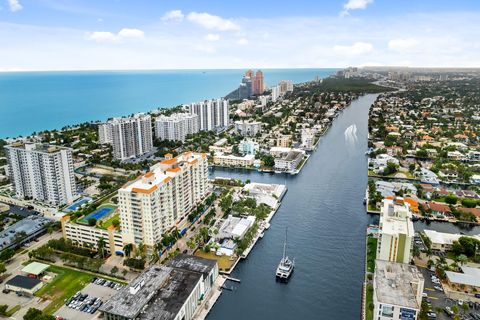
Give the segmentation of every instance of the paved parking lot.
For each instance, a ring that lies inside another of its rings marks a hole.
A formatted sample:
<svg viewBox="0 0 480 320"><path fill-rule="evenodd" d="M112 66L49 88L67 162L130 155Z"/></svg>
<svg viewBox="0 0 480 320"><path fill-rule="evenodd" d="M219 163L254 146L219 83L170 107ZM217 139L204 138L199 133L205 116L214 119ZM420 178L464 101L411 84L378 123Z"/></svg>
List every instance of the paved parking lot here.
<svg viewBox="0 0 480 320"><path fill-rule="evenodd" d="M429 301L431 302L432 308L431 306L432 311L436 313L438 320L447 320L452 318L444 312L444 308L447 306L451 307L455 305L457 306L460 314L464 313L462 309L458 304L456 300L449 299L445 294L445 293L434 289L435 284L431 281L431 275L434 273L424 268L419 268L421 271L425 279L424 292L427 293ZM480 315L480 307L477 311L475 308L472 308L466 312L467 315L461 319L473 319L468 315L470 312L475 313Z"/></svg>
<svg viewBox="0 0 480 320"><path fill-rule="evenodd" d="M87 294L91 297L99 298L104 302L109 298L115 294L117 290L111 288L98 285L93 283L89 283L81 292L83 294ZM63 305L57 312L56 314L68 320L78 319L81 320L89 320L97 318L100 314L99 310L92 314L73 309Z"/></svg>

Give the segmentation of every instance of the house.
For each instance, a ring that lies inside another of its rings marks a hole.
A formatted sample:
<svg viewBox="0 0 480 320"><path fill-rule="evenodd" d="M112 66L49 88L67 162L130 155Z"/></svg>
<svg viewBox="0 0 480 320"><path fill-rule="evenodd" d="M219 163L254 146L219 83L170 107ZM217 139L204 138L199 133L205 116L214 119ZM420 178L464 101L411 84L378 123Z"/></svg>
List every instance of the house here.
<svg viewBox="0 0 480 320"><path fill-rule="evenodd" d="M444 218L449 215L451 214L451 210L449 206L447 205L434 202L425 202L423 205L425 209L426 210L430 212L432 214L440 218Z"/></svg>
<svg viewBox="0 0 480 320"><path fill-rule="evenodd" d="M459 288L459 291L466 292L464 291L477 292L480 290L480 269L472 267L466 266L461 266L462 273L447 271L446 274L449 285L454 288L457 287Z"/></svg>

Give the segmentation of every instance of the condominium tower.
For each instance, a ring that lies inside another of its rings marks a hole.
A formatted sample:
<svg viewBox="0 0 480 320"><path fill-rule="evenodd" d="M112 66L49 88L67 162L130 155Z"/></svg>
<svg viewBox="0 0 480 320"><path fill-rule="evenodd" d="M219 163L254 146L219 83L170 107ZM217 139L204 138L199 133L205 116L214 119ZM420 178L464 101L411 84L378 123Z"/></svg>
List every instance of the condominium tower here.
<svg viewBox="0 0 480 320"><path fill-rule="evenodd" d="M216 130L221 129L228 127L229 121L229 114L228 110L229 106L228 100L222 98L218 99L206 100L204 101L190 104L188 107L189 113L192 114L198 115L199 130L204 131Z"/></svg>
<svg viewBox="0 0 480 320"><path fill-rule="evenodd" d="M177 113L170 116L162 115L156 118L155 123L155 133L156 137L162 140L184 141L186 136L189 134L193 134L199 132L199 122L198 120L199 116L195 114Z"/></svg>
<svg viewBox="0 0 480 320"><path fill-rule="evenodd" d="M112 144L113 148L113 157L119 160L124 160L137 157L153 150L152 125L150 115L139 113L129 117L115 118L99 126L99 132L100 142Z"/></svg>
<svg viewBox="0 0 480 320"><path fill-rule="evenodd" d="M121 188L118 193L119 197L119 209L121 217L122 234L124 243L142 243L148 246L153 246L161 239L162 235L170 229L179 221L191 212L195 207L208 194L208 166L206 154L188 152L174 158L170 154L166 155L166 159L153 166L149 172Z"/></svg>
<svg viewBox="0 0 480 320"><path fill-rule="evenodd" d="M77 196L72 154L72 149L68 148L48 145L44 144L26 143L17 143L5 147L8 164L9 174L16 196L20 198L30 198L57 206L72 203Z"/></svg>
<svg viewBox="0 0 480 320"><path fill-rule="evenodd" d="M381 236L377 245L377 259L386 261L402 263L409 263L412 257L411 252L414 233L413 223L411 219L411 213L408 204L400 197L388 198L383 201L383 205L381 209L380 222L379 224Z"/></svg>

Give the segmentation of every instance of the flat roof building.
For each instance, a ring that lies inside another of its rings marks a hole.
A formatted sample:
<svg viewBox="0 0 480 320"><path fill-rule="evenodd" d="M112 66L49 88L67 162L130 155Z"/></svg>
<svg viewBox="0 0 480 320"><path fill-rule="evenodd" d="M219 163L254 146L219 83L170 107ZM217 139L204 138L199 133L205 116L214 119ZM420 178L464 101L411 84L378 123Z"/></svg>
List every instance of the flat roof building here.
<svg viewBox="0 0 480 320"><path fill-rule="evenodd" d="M145 271L130 283L130 285L123 288L112 297L99 309L107 320L153 319L164 320L191 320L206 293L204 282L204 275L212 275L212 285L215 280L212 274L218 275L218 268L216 262L200 258L184 255L180 255L172 260L168 266L154 266Z"/></svg>
<svg viewBox="0 0 480 320"><path fill-rule="evenodd" d="M480 241L480 235L471 236L467 235L447 233L440 232L433 230L424 230L425 235L430 239L431 243L431 249L441 251L443 252L451 250L454 241L458 241L460 237L469 237L474 238Z"/></svg>
<svg viewBox="0 0 480 320"><path fill-rule="evenodd" d="M5 288L12 291L16 292L25 293L31 296L42 287L43 283L39 279L35 278L28 277L20 275L18 275L8 280L5 284Z"/></svg>
<svg viewBox="0 0 480 320"><path fill-rule="evenodd" d="M0 231L0 250L15 246L29 241L41 235L46 231L46 227L52 220L39 216L31 215L11 225L3 231Z"/></svg>
<svg viewBox="0 0 480 320"><path fill-rule="evenodd" d="M373 296L374 306L374 310L373 314L375 320L400 319L417 319L420 311L423 291L424 287L424 278L420 271L414 266L407 264L376 260L375 263L375 270L373 282L374 292Z"/></svg>
<svg viewBox="0 0 480 320"><path fill-rule="evenodd" d="M22 272L28 275L32 275L36 277L37 277L43 273L48 269L49 265L41 263L35 261L25 266L22 270Z"/></svg>

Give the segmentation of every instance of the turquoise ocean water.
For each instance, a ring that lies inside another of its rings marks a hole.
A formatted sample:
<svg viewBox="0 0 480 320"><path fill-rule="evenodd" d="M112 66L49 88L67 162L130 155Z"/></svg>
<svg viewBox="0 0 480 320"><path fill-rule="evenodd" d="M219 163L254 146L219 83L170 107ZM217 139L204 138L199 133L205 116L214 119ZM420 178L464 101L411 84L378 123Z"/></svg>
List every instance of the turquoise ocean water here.
<svg viewBox="0 0 480 320"><path fill-rule="evenodd" d="M110 117L126 115L137 112L147 111L161 107L170 107L200 100L224 96L237 87L245 70L231 69L227 70L172 70L150 71L99 71L0 73L0 138L26 135L46 129L52 129L88 121L104 120ZM296 83L311 80L316 76L325 77L335 72L338 69L264 69L265 82L269 87L281 80L292 80Z"/></svg>

